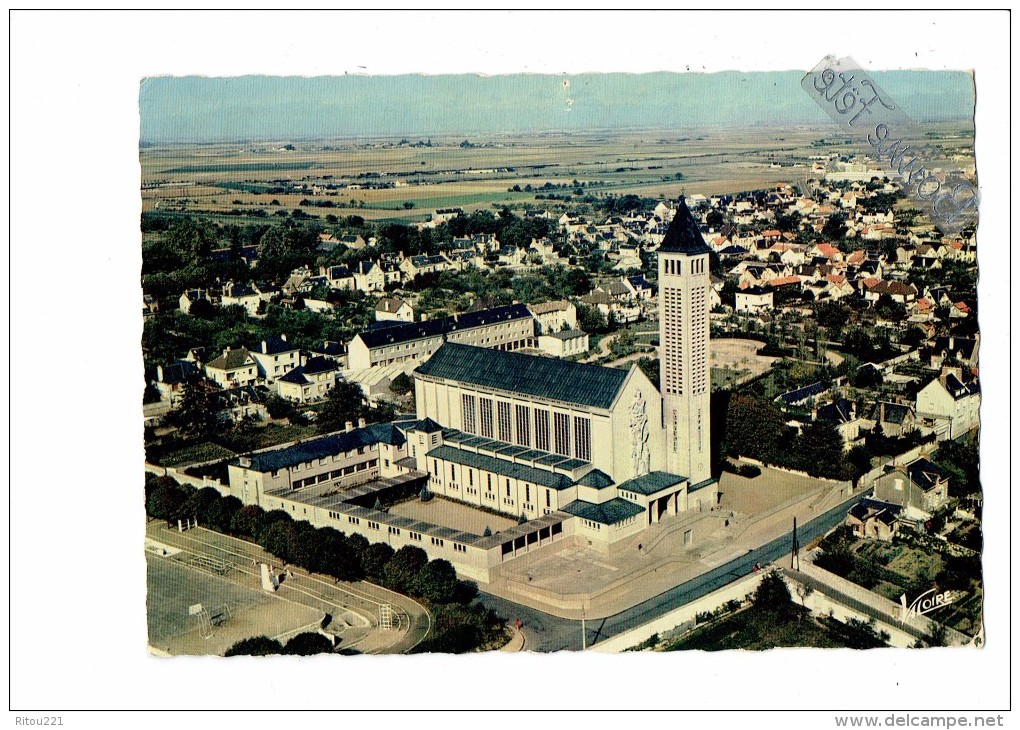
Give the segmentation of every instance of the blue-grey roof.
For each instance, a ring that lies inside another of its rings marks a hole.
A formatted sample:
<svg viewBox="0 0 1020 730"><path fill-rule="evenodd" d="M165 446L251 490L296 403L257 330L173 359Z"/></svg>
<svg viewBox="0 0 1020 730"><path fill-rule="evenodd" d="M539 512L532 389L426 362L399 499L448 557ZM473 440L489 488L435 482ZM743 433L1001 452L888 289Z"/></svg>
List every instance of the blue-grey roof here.
<svg viewBox="0 0 1020 730"><path fill-rule="evenodd" d="M661 245L658 250L663 253L680 253L688 255L698 255L711 253L711 249L706 244L701 233L697 222L693 217L686 203L684 196L681 196L676 212L667 230Z"/></svg>
<svg viewBox="0 0 1020 730"><path fill-rule="evenodd" d="M263 354L276 354L284 352L290 352L299 349L280 336L270 335L259 343L258 351Z"/></svg>
<svg viewBox="0 0 1020 730"><path fill-rule="evenodd" d="M327 356L335 357L347 354L347 348L346 344L334 341L325 340L321 346L317 346L311 349L310 352Z"/></svg>
<svg viewBox="0 0 1020 730"><path fill-rule="evenodd" d="M558 490L566 489L572 486L573 482L565 476L522 464L518 464L481 454L461 450L454 447L443 445L429 451L427 456L434 458L494 473L499 475L534 483L543 486Z"/></svg>
<svg viewBox="0 0 1020 730"><path fill-rule="evenodd" d="M434 337L449 333L497 323L533 318L530 312L524 304L515 304L471 312L423 322L397 322L391 325L372 327L358 334L366 346L372 348L411 341L429 337Z"/></svg>
<svg viewBox="0 0 1020 730"><path fill-rule="evenodd" d="M403 434L390 423L374 424L347 432L342 432L331 434L295 444L286 448L251 455L251 469L262 472L273 471L291 467L298 464L353 450L359 447L385 443L399 446L405 442ZM238 464L239 460L233 460L232 464Z"/></svg>
<svg viewBox="0 0 1020 730"><path fill-rule="evenodd" d="M620 484L618 489L635 492L647 496L687 481L686 477L659 471L654 471L647 474L633 478Z"/></svg>
<svg viewBox="0 0 1020 730"><path fill-rule="evenodd" d="M778 396L786 405L794 405L828 390L828 385L822 382L817 382L791 391Z"/></svg>
<svg viewBox="0 0 1020 730"><path fill-rule="evenodd" d="M446 342L423 364L416 369L417 374L462 382L509 392L602 409L610 409L630 371L511 352L506 352Z"/></svg>
<svg viewBox="0 0 1020 730"><path fill-rule="evenodd" d="M927 459L922 458L914 461L907 465L907 473L913 483L917 485L926 491L930 490L945 478L939 468Z"/></svg>
<svg viewBox="0 0 1020 730"><path fill-rule="evenodd" d="M817 410L817 420L829 422L835 424L850 423L853 419L852 403L846 399L840 399L831 403L821 406Z"/></svg>
<svg viewBox="0 0 1020 730"><path fill-rule="evenodd" d="M598 489L606 488L613 485L614 481L605 473L597 469L592 470L577 481L579 485L591 487Z"/></svg>
<svg viewBox="0 0 1020 730"><path fill-rule="evenodd" d="M644 508L620 498L616 498L601 504L594 504L578 500L572 502L561 509L563 511L581 518L607 525L615 524L644 512Z"/></svg>

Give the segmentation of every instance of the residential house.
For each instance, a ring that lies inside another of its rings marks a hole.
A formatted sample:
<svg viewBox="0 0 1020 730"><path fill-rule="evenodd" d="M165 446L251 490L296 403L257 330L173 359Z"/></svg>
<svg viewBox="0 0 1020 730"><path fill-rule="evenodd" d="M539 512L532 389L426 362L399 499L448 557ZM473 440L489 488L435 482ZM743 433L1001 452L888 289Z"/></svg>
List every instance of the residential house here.
<svg viewBox="0 0 1020 730"><path fill-rule="evenodd" d="M574 304L566 300L555 301L526 305L535 320L535 329L537 333L549 333L561 331L565 328L574 329L578 328L576 309Z"/></svg>
<svg viewBox="0 0 1020 730"><path fill-rule="evenodd" d="M353 272L350 271L348 267L340 265L326 266L320 267L320 274L326 278L329 288L336 290L353 290L357 288L357 284Z"/></svg>
<svg viewBox="0 0 1020 730"><path fill-rule="evenodd" d="M753 286L743 289L739 289L735 294L735 310L755 314L763 310L768 310L773 308L774 304L774 294L772 290L761 287Z"/></svg>
<svg viewBox="0 0 1020 730"><path fill-rule="evenodd" d="M902 510L901 506L872 499L864 498L848 510L846 524L851 527L853 533L856 537L868 539L875 539L888 542L898 533L900 523L898 518Z"/></svg>
<svg viewBox="0 0 1020 730"><path fill-rule="evenodd" d="M321 399L327 396L329 390L335 386L337 372L340 368L340 363L332 359L319 356L305 357L302 363L288 372L277 380L277 391L281 397L293 401L304 403Z"/></svg>
<svg viewBox="0 0 1020 730"><path fill-rule="evenodd" d="M386 285L386 276L382 269L376 263L369 261L360 261L352 271L355 281L356 288L360 291L368 293L383 291Z"/></svg>
<svg viewBox="0 0 1020 730"><path fill-rule="evenodd" d="M860 436L862 421L858 416L856 407L854 403L844 398L840 398L832 402L822 405L813 410L812 414L813 420L831 424L842 438L844 451L849 451Z"/></svg>
<svg viewBox="0 0 1020 730"><path fill-rule="evenodd" d="M869 302L877 302L883 294L891 297L893 301L903 304L907 304L915 300L918 293L916 287L912 284L908 284L898 281L881 280L869 285L864 293L864 299Z"/></svg>
<svg viewBox="0 0 1020 730"><path fill-rule="evenodd" d="M410 322L414 322L414 310L409 303L400 299L393 297L383 297L377 303L375 309L375 317L376 321L387 321Z"/></svg>
<svg viewBox="0 0 1020 730"><path fill-rule="evenodd" d="M899 466L878 477L874 483L874 495L876 499L908 509L913 508L930 514L944 505L949 499L948 489L949 480L938 467L926 458L921 457L904 466Z"/></svg>
<svg viewBox="0 0 1020 730"><path fill-rule="evenodd" d="M652 299L653 295L653 290L651 284L645 279L643 275L638 275L623 278L621 282L629 291L632 297L636 300L648 301Z"/></svg>
<svg viewBox="0 0 1020 730"><path fill-rule="evenodd" d="M341 342L325 340L324 342L309 349L309 357L322 357L331 359L336 361L341 369L347 369L348 359L348 349L346 344Z"/></svg>
<svg viewBox="0 0 1020 730"><path fill-rule="evenodd" d="M200 377L201 373L197 363L191 360L178 360L166 366L160 365L156 367L153 383L160 396L160 400L172 407L177 405L185 387L189 383L194 381Z"/></svg>
<svg viewBox="0 0 1020 730"><path fill-rule="evenodd" d="M271 336L261 341L257 349L252 351L251 355L257 363L260 376L271 383L299 365L300 361L299 349L288 342L286 334L278 336Z"/></svg>
<svg viewBox="0 0 1020 730"><path fill-rule="evenodd" d="M252 418L258 420L264 420L269 416L265 403L268 392L264 386L256 386L248 384L210 392L211 407L221 422L230 423L237 423L246 418Z"/></svg>
<svg viewBox="0 0 1020 730"><path fill-rule="evenodd" d="M914 408L908 405L884 401L878 401L873 407L866 423L866 428L873 429L877 427L881 427L882 434L888 437L900 437L916 429L917 421Z"/></svg>
<svg viewBox="0 0 1020 730"><path fill-rule="evenodd" d="M235 348L227 347L222 354L205 365L205 373L207 378L218 384L221 388L228 389L244 385L254 385L259 377L259 365L245 347Z"/></svg>
<svg viewBox="0 0 1020 730"><path fill-rule="evenodd" d="M538 347L544 353L556 357L569 357L586 353L589 349L589 338L588 333L575 329L555 331L547 334L539 334L538 339Z"/></svg>
<svg viewBox="0 0 1020 730"><path fill-rule="evenodd" d="M402 261L399 268L409 280L425 274L437 273L456 268L444 255L434 255L432 256L414 256L406 258Z"/></svg>
<svg viewBox="0 0 1020 730"><path fill-rule="evenodd" d="M196 301L203 300L211 303L211 299L208 290L202 289L189 289L182 293L179 299L179 307L182 312L190 315L192 307Z"/></svg>
<svg viewBox="0 0 1020 730"><path fill-rule="evenodd" d="M980 412L980 388L977 379L964 384L960 368L943 368L943 373L920 390L916 397L916 415L928 425L935 429L939 439L955 439L978 427Z"/></svg>

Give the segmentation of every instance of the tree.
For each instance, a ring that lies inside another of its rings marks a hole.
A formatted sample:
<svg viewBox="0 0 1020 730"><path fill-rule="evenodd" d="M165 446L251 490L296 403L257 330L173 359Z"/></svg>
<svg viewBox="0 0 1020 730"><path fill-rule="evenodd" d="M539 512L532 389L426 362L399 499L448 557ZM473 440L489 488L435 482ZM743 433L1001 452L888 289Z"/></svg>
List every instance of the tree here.
<svg viewBox="0 0 1020 730"><path fill-rule="evenodd" d="M236 497L231 495L225 497L221 496L207 507L204 519L206 524L216 530L225 533L229 533L234 516L243 508L243 503Z"/></svg>
<svg viewBox="0 0 1020 730"><path fill-rule="evenodd" d="M180 401L170 414L170 422L178 428L183 436L200 440L205 440L215 432L217 425L217 419L210 388L205 380L201 378L193 378L184 385Z"/></svg>
<svg viewBox="0 0 1020 730"><path fill-rule="evenodd" d="M385 543L374 543L369 545L363 550L361 560L362 565L367 578L377 581L383 579L385 569L394 554L394 549Z"/></svg>
<svg viewBox="0 0 1020 730"><path fill-rule="evenodd" d="M849 451L846 457L850 471L850 475L855 487L858 486L860 479L870 471L872 455L866 445L858 444Z"/></svg>
<svg viewBox="0 0 1020 730"><path fill-rule="evenodd" d="M779 571L771 570L766 573L752 597L752 605L756 611L770 614L777 617L788 618L793 612L794 606L789 588Z"/></svg>
<svg viewBox="0 0 1020 730"><path fill-rule="evenodd" d="M338 379L335 385L329 392L324 408L319 412L317 422L320 433L342 430L348 422L357 423L359 419L366 416L369 408L367 399L360 385L343 379Z"/></svg>
<svg viewBox="0 0 1020 730"><path fill-rule="evenodd" d="M184 508L189 496L188 492L175 481L170 478L163 481L158 481L150 487L146 508L150 516L172 522L187 516Z"/></svg>
<svg viewBox="0 0 1020 730"><path fill-rule="evenodd" d="M724 222L724 217L721 211L717 209L713 209L705 216L705 222L709 227L718 228L722 226Z"/></svg>
<svg viewBox="0 0 1020 730"><path fill-rule="evenodd" d="M401 395L405 395L411 392L414 388L414 383L412 378L406 373L401 372L390 383L390 390L396 394Z"/></svg>
<svg viewBox="0 0 1020 730"><path fill-rule="evenodd" d="M428 562L428 557L423 549L413 546L404 546L395 552L383 570L383 575L387 586L399 592L407 592L415 587L418 575Z"/></svg>
<svg viewBox="0 0 1020 730"><path fill-rule="evenodd" d="M332 653L334 649L332 642L327 638L321 634L314 632L303 632L290 639L283 648L281 653L287 655L308 656L323 653Z"/></svg>
<svg viewBox="0 0 1020 730"><path fill-rule="evenodd" d="M830 215L826 221L822 231L823 236L831 240L840 240L844 238L847 231L845 223L846 219L844 215L837 212Z"/></svg>
<svg viewBox="0 0 1020 730"><path fill-rule="evenodd" d="M420 570L412 585L412 592L434 603L443 603L455 600L460 582L452 565L449 561L439 559L431 561Z"/></svg>
<svg viewBox="0 0 1020 730"><path fill-rule="evenodd" d="M224 655L225 657L236 656L262 656L277 655L283 653L283 647L279 641L265 636L255 636L238 641L227 650Z"/></svg>
<svg viewBox="0 0 1020 730"><path fill-rule="evenodd" d="M824 421L817 421L806 425L795 441L793 450L800 468L812 475L835 479L845 479L847 470L843 454L843 439L832 424Z"/></svg>
<svg viewBox="0 0 1020 730"><path fill-rule="evenodd" d="M917 639L912 648L922 648L943 647L948 646L948 632L945 626L934 621L930 621L928 630L923 637Z"/></svg>
<svg viewBox="0 0 1020 730"><path fill-rule="evenodd" d="M746 456L771 463L775 463L779 449L779 445L786 431L785 420L782 413L769 401L751 396L735 395L730 399L726 417L725 441L731 454Z"/></svg>
<svg viewBox="0 0 1020 730"><path fill-rule="evenodd" d="M292 543L298 535L293 522L280 520L273 523L263 530L259 540L259 545L268 552L285 561L290 560L290 550Z"/></svg>
<svg viewBox="0 0 1020 730"><path fill-rule="evenodd" d="M257 532L264 515L264 510L257 505L246 505L236 512L231 519L230 524L230 533L237 536L243 537L254 538Z"/></svg>

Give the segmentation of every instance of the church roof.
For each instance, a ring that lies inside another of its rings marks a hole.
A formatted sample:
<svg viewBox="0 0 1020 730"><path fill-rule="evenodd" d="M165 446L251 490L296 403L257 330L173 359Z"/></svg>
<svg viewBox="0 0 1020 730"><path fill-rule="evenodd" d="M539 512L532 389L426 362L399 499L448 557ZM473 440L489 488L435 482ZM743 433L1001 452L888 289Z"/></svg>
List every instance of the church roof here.
<svg viewBox="0 0 1020 730"><path fill-rule="evenodd" d="M665 489L687 481L685 477L660 471L654 471L619 484L619 490L632 491L647 496L654 494Z"/></svg>
<svg viewBox="0 0 1020 730"><path fill-rule="evenodd" d="M453 343L448 342L441 346L432 357L416 369L419 374L568 403L609 410L628 376L629 370L604 367Z"/></svg>
<svg viewBox="0 0 1020 730"><path fill-rule="evenodd" d="M681 195L676 212L659 248L659 252L676 253L691 255L710 254L711 250L704 241L697 223L686 204L685 198Z"/></svg>
<svg viewBox="0 0 1020 730"><path fill-rule="evenodd" d="M563 511L578 517L602 524L612 525L644 512L644 508L620 498L615 498L604 503L594 504L580 500L576 500L563 507Z"/></svg>

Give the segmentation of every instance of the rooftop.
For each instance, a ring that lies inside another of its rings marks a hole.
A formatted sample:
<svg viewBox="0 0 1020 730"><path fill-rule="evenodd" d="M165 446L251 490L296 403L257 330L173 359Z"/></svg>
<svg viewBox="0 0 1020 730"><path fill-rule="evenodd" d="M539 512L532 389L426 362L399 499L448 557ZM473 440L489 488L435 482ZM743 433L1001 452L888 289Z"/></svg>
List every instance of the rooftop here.
<svg viewBox="0 0 1020 730"><path fill-rule="evenodd" d="M572 480L563 475L521 464L515 463L473 452L465 451L451 446L443 445L429 451L428 457L466 466L558 490L566 489L574 485Z"/></svg>
<svg viewBox="0 0 1020 730"><path fill-rule="evenodd" d="M601 504L594 504L578 500L574 501L563 507L562 511L578 517L602 524L610 525L618 523L628 518L633 517L644 512L644 508L620 498L616 498Z"/></svg>
<svg viewBox="0 0 1020 730"><path fill-rule="evenodd" d="M704 241L697 222L693 217L686 203L684 196L681 196L676 212L659 248L659 252L693 255L710 254L711 250Z"/></svg>
<svg viewBox="0 0 1020 730"><path fill-rule="evenodd" d="M467 383L474 385L562 402L603 409L611 407L629 374L628 370L604 367L451 343L444 343L429 360L417 368L416 374Z"/></svg>
<svg viewBox="0 0 1020 730"><path fill-rule="evenodd" d="M339 432L297 443L282 449L254 454L250 455L251 466L245 467L255 471L266 472L289 468L295 465L346 452L365 446L372 446L379 443L399 445L405 441L403 434L390 423L374 424L347 432ZM235 459L231 464L240 465L239 459Z"/></svg>

